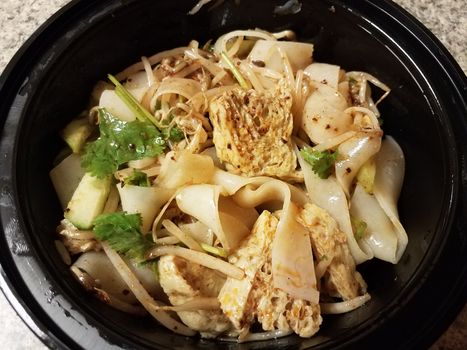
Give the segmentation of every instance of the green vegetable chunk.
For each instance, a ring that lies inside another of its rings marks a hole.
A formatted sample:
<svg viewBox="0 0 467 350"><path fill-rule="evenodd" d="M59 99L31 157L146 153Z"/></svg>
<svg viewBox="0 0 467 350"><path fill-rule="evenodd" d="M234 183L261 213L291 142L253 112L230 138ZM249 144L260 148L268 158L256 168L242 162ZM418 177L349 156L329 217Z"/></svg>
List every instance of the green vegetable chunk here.
<svg viewBox="0 0 467 350"><path fill-rule="evenodd" d="M64 215L69 221L79 229L90 229L95 218L102 213L110 190L111 178L107 177L100 179L93 176L89 173L85 173L81 179L68 204Z"/></svg>
<svg viewBox="0 0 467 350"><path fill-rule="evenodd" d="M153 157L161 154L164 150L165 146L165 142L160 132L155 126L148 122L135 120L131 122L124 122L115 117L105 109L99 109L100 128L100 136L97 140L87 144L82 159L82 167L95 176L99 178L103 178L114 173L123 164L131 160L138 160L147 157Z"/></svg>
<svg viewBox="0 0 467 350"><path fill-rule="evenodd" d="M111 248L115 250L126 258L135 260L140 263L146 260L145 253L150 249L155 247L155 244L149 239L142 235L140 228L142 220L140 214L128 214L124 212L118 212L114 213L101 215L94 220L94 225L93 232L98 240L107 242Z"/></svg>
<svg viewBox="0 0 467 350"><path fill-rule="evenodd" d="M312 167L312 170L322 179L327 179L331 175L333 166L337 158L338 152L322 151L316 151L312 149L307 147L308 148L303 148L300 152L305 161L309 163Z"/></svg>
<svg viewBox="0 0 467 350"><path fill-rule="evenodd" d="M367 223L364 221L359 219L351 218L351 223L354 233L354 235L355 239L359 240L363 238L366 233L367 227Z"/></svg>
<svg viewBox="0 0 467 350"><path fill-rule="evenodd" d="M124 184L127 185L133 185L143 187L150 187L151 185L149 180L147 174L136 169L134 169L133 173L124 180Z"/></svg>
<svg viewBox="0 0 467 350"><path fill-rule="evenodd" d="M169 140L174 142L178 142L184 139L184 134L182 130L176 126L171 128L166 128L162 129L162 133L166 139L170 139Z"/></svg>
<svg viewBox="0 0 467 350"><path fill-rule="evenodd" d="M64 140L69 146L72 150L73 153L80 153L81 150L87 138L92 134L93 128L86 119L74 119L62 130L61 135Z"/></svg>

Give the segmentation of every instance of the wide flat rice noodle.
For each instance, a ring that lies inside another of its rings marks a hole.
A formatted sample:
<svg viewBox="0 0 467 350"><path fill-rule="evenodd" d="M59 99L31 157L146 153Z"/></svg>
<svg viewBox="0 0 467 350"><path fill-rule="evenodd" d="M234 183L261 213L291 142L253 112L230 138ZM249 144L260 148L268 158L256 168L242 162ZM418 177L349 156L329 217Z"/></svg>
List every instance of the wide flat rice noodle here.
<svg viewBox="0 0 467 350"><path fill-rule="evenodd" d="M130 185L124 185L118 184L117 187L120 197L122 209L128 213L137 213L141 214L142 220L142 232L144 233L149 232L154 219L162 206L168 201L170 197L174 194L175 190L159 187L145 187Z"/></svg>
<svg viewBox="0 0 467 350"><path fill-rule="evenodd" d="M374 187L374 194L380 205L395 227L398 238L398 242L396 254L396 263L399 261L406 248L408 241L407 234L399 219L397 204L403 182L405 170L405 158L402 150L396 141L391 136L386 136L382 143L381 149L376 158L376 171Z"/></svg>
<svg viewBox="0 0 467 350"><path fill-rule="evenodd" d="M397 241L398 241L394 226L373 195L367 193L361 185L357 184L351 200L350 213L353 218L364 221L367 226L366 233L362 239L366 242L373 252L375 257L394 264L396 261Z"/></svg>
<svg viewBox="0 0 467 350"><path fill-rule="evenodd" d="M304 175L305 183L311 202L328 211L332 217L336 220L339 225L340 230L345 233L350 251L357 265L372 258L373 254L368 245L364 241L357 242L354 236L350 219L349 208L346 196L344 192L333 175L326 179L322 179L314 173L309 164L305 162L302 156L297 151L297 156Z"/></svg>

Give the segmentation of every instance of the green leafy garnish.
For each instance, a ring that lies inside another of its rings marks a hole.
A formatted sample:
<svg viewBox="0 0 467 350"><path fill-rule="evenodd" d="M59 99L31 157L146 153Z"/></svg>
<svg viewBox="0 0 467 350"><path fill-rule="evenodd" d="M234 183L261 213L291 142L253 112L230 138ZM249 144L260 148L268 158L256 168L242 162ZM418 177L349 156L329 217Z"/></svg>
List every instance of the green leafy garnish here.
<svg viewBox="0 0 467 350"><path fill-rule="evenodd" d="M155 125L162 133L166 139L168 139L174 142L178 142L185 138L182 130L178 126L169 127L166 123L158 121L150 112L146 110L132 94L113 76L109 74L108 77L111 82L115 85L115 92L134 114L139 121L148 121ZM156 110L161 108L160 101L156 101ZM170 122L173 118L172 116L168 122Z"/></svg>
<svg viewBox="0 0 467 350"><path fill-rule="evenodd" d="M365 234L367 229L367 225L365 221L351 217L351 222L354 233L354 235L355 239L359 240L363 238Z"/></svg>
<svg viewBox="0 0 467 350"><path fill-rule="evenodd" d="M140 228L141 224L141 218L140 214L128 214L124 212L115 212L117 213L104 214L97 217L93 222L94 226L93 231L98 240L107 242L110 247L126 258L134 260L140 263L146 260L145 254L151 249L155 247L154 242L142 235Z"/></svg>
<svg viewBox="0 0 467 350"><path fill-rule="evenodd" d="M174 127L168 128L164 128L162 131L163 136L167 139L174 142L178 142L184 139L184 137L185 137L183 132L179 127L175 126Z"/></svg>
<svg viewBox="0 0 467 350"><path fill-rule="evenodd" d="M146 173L140 171L136 169L134 169L133 173L126 178L124 180L124 185L133 185L143 187L149 187L152 185L151 184Z"/></svg>
<svg viewBox="0 0 467 350"><path fill-rule="evenodd" d="M109 79L115 86L115 92L120 98L135 115L138 120L143 122L144 121L149 121L161 130L160 124L154 116L142 106L136 98L112 75L108 74Z"/></svg>
<svg viewBox="0 0 467 350"><path fill-rule="evenodd" d="M165 148L165 142L159 130L153 125L148 122L135 120L131 122L124 122L115 117L104 108L99 109L99 122L100 137L96 140L87 144L82 159L82 166L86 171L99 178L103 178L114 173L123 164L131 160L138 160L147 157L153 157L161 154Z"/></svg>
<svg viewBox="0 0 467 350"><path fill-rule="evenodd" d="M321 151L317 151L307 147L301 150L300 153L306 162L308 162L311 166L313 171L322 179L327 179L331 175L333 166L335 162L339 152Z"/></svg>

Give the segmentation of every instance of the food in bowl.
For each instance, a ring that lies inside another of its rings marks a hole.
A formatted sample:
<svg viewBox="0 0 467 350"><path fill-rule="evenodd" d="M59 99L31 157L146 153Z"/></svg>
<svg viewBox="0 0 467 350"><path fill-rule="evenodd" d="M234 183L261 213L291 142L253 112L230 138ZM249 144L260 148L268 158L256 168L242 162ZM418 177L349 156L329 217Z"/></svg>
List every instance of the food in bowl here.
<svg viewBox="0 0 467 350"><path fill-rule="evenodd" d="M408 241L407 235L398 217L397 203L404 176L404 156L397 142L388 135L383 140L382 119L376 106L389 94L390 88L368 73L354 71L346 72L337 65L312 62L313 44L294 41L293 31L271 33L256 29L230 32L202 46L195 39L188 45L155 54L96 84L89 108L65 127L61 135L68 145L49 174L65 212L58 229L57 248L83 286L109 305L125 312L143 315L149 313L163 325L176 333L245 341L267 339L295 333L302 337L311 337L318 331L322 321L321 314L349 312L361 306L370 299L365 282L355 266L374 257L395 264L400 260ZM380 90L378 101L373 100L370 83ZM258 325L262 333L251 332Z"/></svg>

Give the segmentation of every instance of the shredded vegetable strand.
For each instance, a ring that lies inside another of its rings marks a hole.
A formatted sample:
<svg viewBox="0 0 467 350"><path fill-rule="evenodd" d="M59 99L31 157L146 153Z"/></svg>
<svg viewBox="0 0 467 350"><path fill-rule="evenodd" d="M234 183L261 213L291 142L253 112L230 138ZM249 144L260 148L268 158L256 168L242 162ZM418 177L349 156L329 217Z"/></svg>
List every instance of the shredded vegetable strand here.
<svg viewBox="0 0 467 350"><path fill-rule="evenodd" d="M164 255L173 255L178 256L190 261L217 271L221 272L226 275L233 278L238 279L242 279L244 275L244 271L241 269L223 260L216 258L205 253L200 252L176 246L165 246L161 247L156 247L150 251L148 256L150 259L158 257Z"/></svg>
<svg viewBox="0 0 467 350"><path fill-rule="evenodd" d="M174 319L167 313L161 310L155 310L153 306L159 306L158 302L152 298L142 285L138 279L120 256L120 255L110 248L106 243L102 243L102 246L106 254L111 262L131 291L146 310L158 321L167 328L178 334L189 336L194 336L196 332Z"/></svg>
<svg viewBox="0 0 467 350"><path fill-rule="evenodd" d="M153 306L155 310L159 310L179 312L188 311L211 310L220 310L220 304L218 299L214 297L197 297L182 304L171 306Z"/></svg>
<svg viewBox="0 0 467 350"><path fill-rule="evenodd" d="M176 225L171 221L166 219L162 221L162 226L166 228L168 232L178 239L189 248L195 250L199 251L203 251L203 249L198 242L191 237L180 229L177 225Z"/></svg>
<svg viewBox="0 0 467 350"><path fill-rule="evenodd" d="M253 71L250 65L244 61L240 63L240 70L241 68L249 80L252 86L256 91L260 92L264 92L264 88L262 84L256 75Z"/></svg>
<svg viewBox="0 0 467 350"><path fill-rule="evenodd" d="M147 57L144 56L140 58L143 64L145 72L146 72L148 84L149 87L153 85L155 82L155 80L153 72L151 66Z"/></svg>

